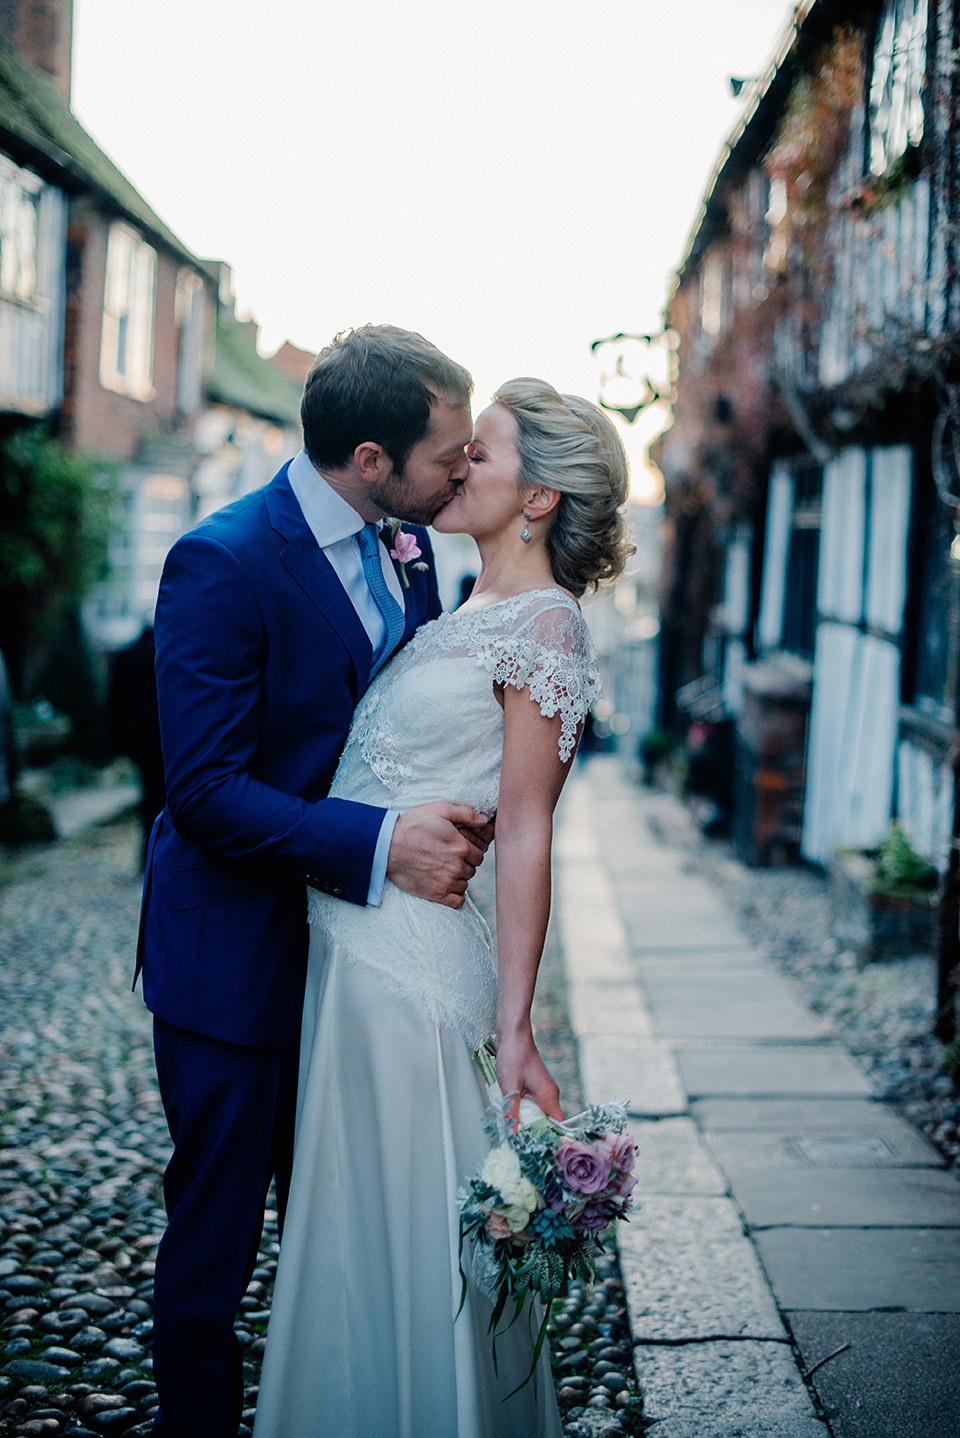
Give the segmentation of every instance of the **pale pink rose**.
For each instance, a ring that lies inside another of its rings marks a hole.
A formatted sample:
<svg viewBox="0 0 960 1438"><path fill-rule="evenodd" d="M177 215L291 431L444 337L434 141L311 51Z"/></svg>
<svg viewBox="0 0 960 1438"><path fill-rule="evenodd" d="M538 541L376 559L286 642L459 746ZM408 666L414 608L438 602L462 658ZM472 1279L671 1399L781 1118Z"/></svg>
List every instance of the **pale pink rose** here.
<svg viewBox="0 0 960 1438"><path fill-rule="evenodd" d="M614 1179L611 1185L612 1192L624 1199L628 1198L638 1183L638 1178L628 1172L621 1172Z"/></svg>
<svg viewBox="0 0 960 1438"><path fill-rule="evenodd" d="M608 1134L600 1145L607 1154L613 1175L610 1187L611 1192L623 1196L629 1195L638 1180L630 1177L636 1160L636 1150L633 1141L625 1134Z"/></svg>
<svg viewBox="0 0 960 1438"><path fill-rule="evenodd" d="M560 1143L556 1153L556 1167L561 1180L571 1191L588 1195L597 1193L607 1186L611 1173L611 1162L602 1144L589 1144L566 1138Z"/></svg>
<svg viewBox="0 0 960 1438"><path fill-rule="evenodd" d="M510 1237L513 1231L507 1218L503 1213L494 1211L489 1214L486 1224L486 1229L491 1238L496 1240Z"/></svg>
<svg viewBox="0 0 960 1438"><path fill-rule="evenodd" d="M413 534L401 530L397 531L394 540L394 548L390 550L391 557L398 560L403 564L419 558L422 552L417 543L416 538Z"/></svg>

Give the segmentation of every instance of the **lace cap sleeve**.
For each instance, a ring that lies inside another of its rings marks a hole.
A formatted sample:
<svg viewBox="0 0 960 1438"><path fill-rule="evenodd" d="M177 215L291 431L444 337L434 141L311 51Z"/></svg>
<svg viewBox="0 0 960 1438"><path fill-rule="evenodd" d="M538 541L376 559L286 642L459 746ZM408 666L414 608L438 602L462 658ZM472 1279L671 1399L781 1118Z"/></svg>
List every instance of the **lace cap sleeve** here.
<svg viewBox="0 0 960 1438"><path fill-rule="evenodd" d="M498 684L529 688L530 696L545 717L560 716L559 756L566 763L576 746L578 727L602 693L596 660L586 623L576 603L557 593L540 591L530 597L530 602L516 616L516 623L481 648L480 658Z"/></svg>

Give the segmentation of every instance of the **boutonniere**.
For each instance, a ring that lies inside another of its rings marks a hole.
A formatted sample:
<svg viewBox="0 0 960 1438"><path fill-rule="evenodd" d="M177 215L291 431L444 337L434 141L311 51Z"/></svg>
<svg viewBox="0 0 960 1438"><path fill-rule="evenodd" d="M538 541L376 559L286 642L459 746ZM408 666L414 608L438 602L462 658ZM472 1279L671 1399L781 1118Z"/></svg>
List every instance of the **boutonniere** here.
<svg viewBox="0 0 960 1438"><path fill-rule="evenodd" d="M409 587L409 578L407 574L407 565L411 563L413 568L418 571L426 571L428 567L425 562L412 563L420 558L422 553L415 536L402 530L401 520L391 520L385 527L389 532L391 541L390 556L399 563L402 582L405 587Z"/></svg>

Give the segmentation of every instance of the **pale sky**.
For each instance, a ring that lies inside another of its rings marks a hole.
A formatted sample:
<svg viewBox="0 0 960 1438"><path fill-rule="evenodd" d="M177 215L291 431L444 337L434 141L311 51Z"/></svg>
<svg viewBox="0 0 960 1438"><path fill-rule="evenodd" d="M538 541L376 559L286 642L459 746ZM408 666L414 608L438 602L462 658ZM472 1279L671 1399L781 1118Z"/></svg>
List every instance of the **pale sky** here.
<svg viewBox="0 0 960 1438"><path fill-rule="evenodd" d="M658 330L667 288L719 149L740 113L727 79L761 71L792 8L787 0L459 0L114 0L75 0L73 105L81 121L190 250L231 264L240 307L260 321L264 350L286 339L316 351L337 331L372 319L418 329L474 372L479 408L499 382L518 374L537 374L562 389L597 398L598 373L589 342L614 332ZM641 446L661 424L652 416L626 433L640 495L644 493Z"/></svg>

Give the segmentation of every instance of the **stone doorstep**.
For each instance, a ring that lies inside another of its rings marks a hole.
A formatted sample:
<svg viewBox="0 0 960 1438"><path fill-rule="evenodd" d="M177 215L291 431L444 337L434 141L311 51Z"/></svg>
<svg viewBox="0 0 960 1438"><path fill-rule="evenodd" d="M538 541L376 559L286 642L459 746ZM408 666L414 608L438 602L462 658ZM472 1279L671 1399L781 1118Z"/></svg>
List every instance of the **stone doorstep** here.
<svg viewBox="0 0 960 1438"><path fill-rule="evenodd" d="M901 1438L939 1438L960 1432L960 1397L957 1385L957 1356L960 1352L960 1314L826 1313L791 1311L785 1316L801 1354L804 1370L828 1357L811 1379L837 1438L874 1438L888 1434ZM908 1355L907 1361L891 1363L891 1354ZM850 1345L842 1353L835 1352L845 1344Z"/></svg>
<svg viewBox="0 0 960 1438"><path fill-rule="evenodd" d="M673 1046L678 1070L691 1099L722 1096L735 1097L815 1096L868 1097L872 1094L870 1085L847 1052L838 1044L807 1045L785 1044L752 1047L744 1044L736 1047L694 1048L682 1042Z"/></svg>
<svg viewBox="0 0 960 1438"><path fill-rule="evenodd" d="M801 1309L827 1311L903 1310L914 1313L960 1313L960 1229L880 1228L831 1228L777 1227L754 1232L753 1239L781 1310Z"/></svg>
<svg viewBox="0 0 960 1438"><path fill-rule="evenodd" d="M780 1342L716 1340L672 1346L638 1344L633 1355L638 1384L644 1396L644 1419L651 1421L657 1438L828 1438L825 1426L818 1418L789 1346Z"/></svg>
<svg viewBox="0 0 960 1438"><path fill-rule="evenodd" d="M141 800L141 790L137 784L114 784L100 788L74 789L49 797L46 801L51 811L59 839L71 838L85 830L108 822L134 810Z"/></svg>
<svg viewBox="0 0 960 1438"><path fill-rule="evenodd" d="M677 1340L712 1337L782 1339L786 1333L751 1241L744 1234L736 1205L727 1197L646 1195L640 1212L618 1233L621 1267L634 1342Z"/></svg>

